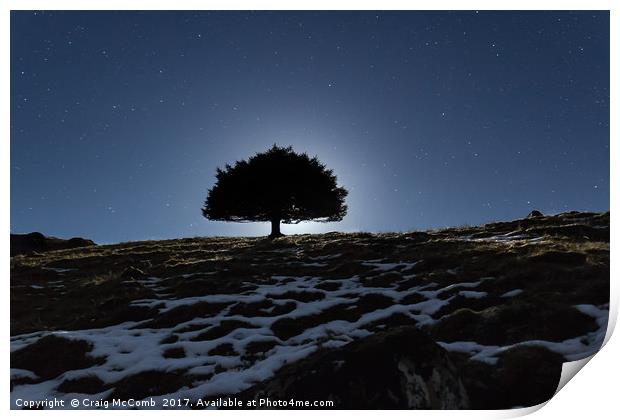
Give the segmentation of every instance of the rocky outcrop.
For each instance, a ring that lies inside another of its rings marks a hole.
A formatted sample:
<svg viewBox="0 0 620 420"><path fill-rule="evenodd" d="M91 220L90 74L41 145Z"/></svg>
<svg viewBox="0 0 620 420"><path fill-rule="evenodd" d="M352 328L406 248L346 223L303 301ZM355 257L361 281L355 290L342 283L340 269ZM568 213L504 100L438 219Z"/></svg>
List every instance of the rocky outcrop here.
<svg viewBox="0 0 620 420"><path fill-rule="evenodd" d="M37 253L55 250L76 248L97 245L91 240L85 239L77 237L66 240L53 237L47 237L39 232L34 232L26 234L10 234L10 256L23 255L30 255L36 252Z"/></svg>
<svg viewBox="0 0 620 420"><path fill-rule="evenodd" d="M540 211L536 210L534 210L530 212L527 217L529 219L543 217L543 215Z"/></svg>
<svg viewBox="0 0 620 420"><path fill-rule="evenodd" d="M393 329L388 332L378 333L336 349L324 349L305 359L282 368L273 379L258 384L238 396L242 399L255 399L268 398L272 400L332 400L336 409L465 409L469 407L469 399L455 367L446 352L424 333L413 327L408 326Z"/></svg>
<svg viewBox="0 0 620 420"><path fill-rule="evenodd" d="M537 405L547 401L552 398L558 386L562 369L562 363L566 361L562 356L552 352L545 348L533 346L517 346L500 353L497 364L491 364L474 361L464 354L451 353L452 360L458 367L470 400L470 409L509 409L517 407L527 407Z"/></svg>

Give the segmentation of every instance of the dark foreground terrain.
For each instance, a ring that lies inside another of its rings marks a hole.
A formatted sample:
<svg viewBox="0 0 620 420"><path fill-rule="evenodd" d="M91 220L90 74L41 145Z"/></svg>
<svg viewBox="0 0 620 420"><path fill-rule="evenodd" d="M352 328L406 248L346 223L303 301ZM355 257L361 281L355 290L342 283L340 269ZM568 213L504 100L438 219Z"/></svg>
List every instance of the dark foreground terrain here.
<svg viewBox="0 0 620 420"><path fill-rule="evenodd" d="M196 400L235 397L242 399L332 400L335 408L505 408L535 405L550 398L558 385L562 362L588 356L599 349L606 331L609 296L609 214L575 213L427 232L383 234L341 233L290 236L271 241L260 238L198 238L127 243L42 252L11 257L11 398L13 406L18 398L31 400L85 398L104 400L154 397L160 407L164 397Z"/></svg>

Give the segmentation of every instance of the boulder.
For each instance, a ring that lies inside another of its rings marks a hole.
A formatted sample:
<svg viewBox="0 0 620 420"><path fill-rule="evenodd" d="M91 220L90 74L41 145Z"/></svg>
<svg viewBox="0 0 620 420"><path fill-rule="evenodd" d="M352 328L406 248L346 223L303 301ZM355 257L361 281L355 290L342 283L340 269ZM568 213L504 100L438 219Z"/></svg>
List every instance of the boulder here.
<svg viewBox="0 0 620 420"><path fill-rule="evenodd" d="M542 217L544 216L541 212L537 210L534 210L530 212L527 217L529 219Z"/></svg>
<svg viewBox="0 0 620 420"><path fill-rule="evenodd" d="M95 245L95 244L92 240L86 239L79 237L74 237L70 239L66 242L67 248L74 248L90 246Z"/></svg>
<svg viewBox="0 0 620 420"><path fill-rule="evenodd" d="M34 232L27 234L10 234L10 255L13 256L23 254L31 254L35 252L40 252L46 250L46 245L45 236L38 232Z"/></svg>
<svg viewBox="0 0 620 420"><path fill-rule="evenodd" d="M470 360L469 355L453 353L452 357L461 372L464 384L470 399L471 409L509 409L517 407L530 407L547 401L552 398L558 386L564 359L561 355L554 353L543 347L529 346L516 346L499 354L499 361L495 364L489 364Z"/></svg>
<svg viewBox="0 0 620 420"><path fill-rule="evenodd" d="M426 334L411 326L404 326L363 338L337 349L322 349L305 359L281 368L272 379L260 383L238 395L240 399L300 400L330 400L334 402L334 409L468 409L469 399L455 366L446 352Z"/></svg>
<svg viewBox="0 0 620 420"><path fill-rule="evenodd" d="M10 256L23 255L30 255L37 253L65 249L71 249L81 247L92 246L97 245L91 240L75 237L68 240L52 237L47 237L39 232L34 232L26 234L10 234Z"/></svg>

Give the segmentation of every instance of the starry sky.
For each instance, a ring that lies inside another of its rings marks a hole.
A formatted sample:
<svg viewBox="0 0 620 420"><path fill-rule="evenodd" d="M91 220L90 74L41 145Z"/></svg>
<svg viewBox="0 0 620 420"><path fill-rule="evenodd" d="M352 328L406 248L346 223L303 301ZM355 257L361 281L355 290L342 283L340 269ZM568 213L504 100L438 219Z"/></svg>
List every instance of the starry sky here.
<svg viewBox="0 0 620 420"><path fill-rule="evenodd" d="M215 179L215 168L248 157L276 143L315 155L336 173L339 183L349 190L349 213L341 223L282 225L283 233L339 231L403 231L524 218L533 208L550 214L571 210L609 210L609 12L420 11L400 12L227 12L145 11L49 12L15 11L11 12L11 233L37 232L60 237L82 236L100 243L210 235L265 235L270 231L267 223L227 223L204 220L199 209Z"/></svg>

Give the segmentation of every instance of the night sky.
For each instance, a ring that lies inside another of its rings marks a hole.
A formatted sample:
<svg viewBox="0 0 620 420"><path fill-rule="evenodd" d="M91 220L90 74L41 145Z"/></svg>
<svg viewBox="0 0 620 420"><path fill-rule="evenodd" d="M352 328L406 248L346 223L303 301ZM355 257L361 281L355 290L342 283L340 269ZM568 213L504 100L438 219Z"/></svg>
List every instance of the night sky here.
<svg viewBox="0 0 620 420"><path fill-rule="evenodd" d="M264 150L275 143L317 156L337 174L340 184L349 190L349 213L340 223L283 225L283 233L339 231L401 231L523 218L534 208L550 214L571 210L609 210L609 12L23 12L11 12L11 233L39 232L60 237L82 236L103 244L131 240L217 235L266 235L269 224L211 222L202 217L200 208L215 179L215 168Z"/></svg>

